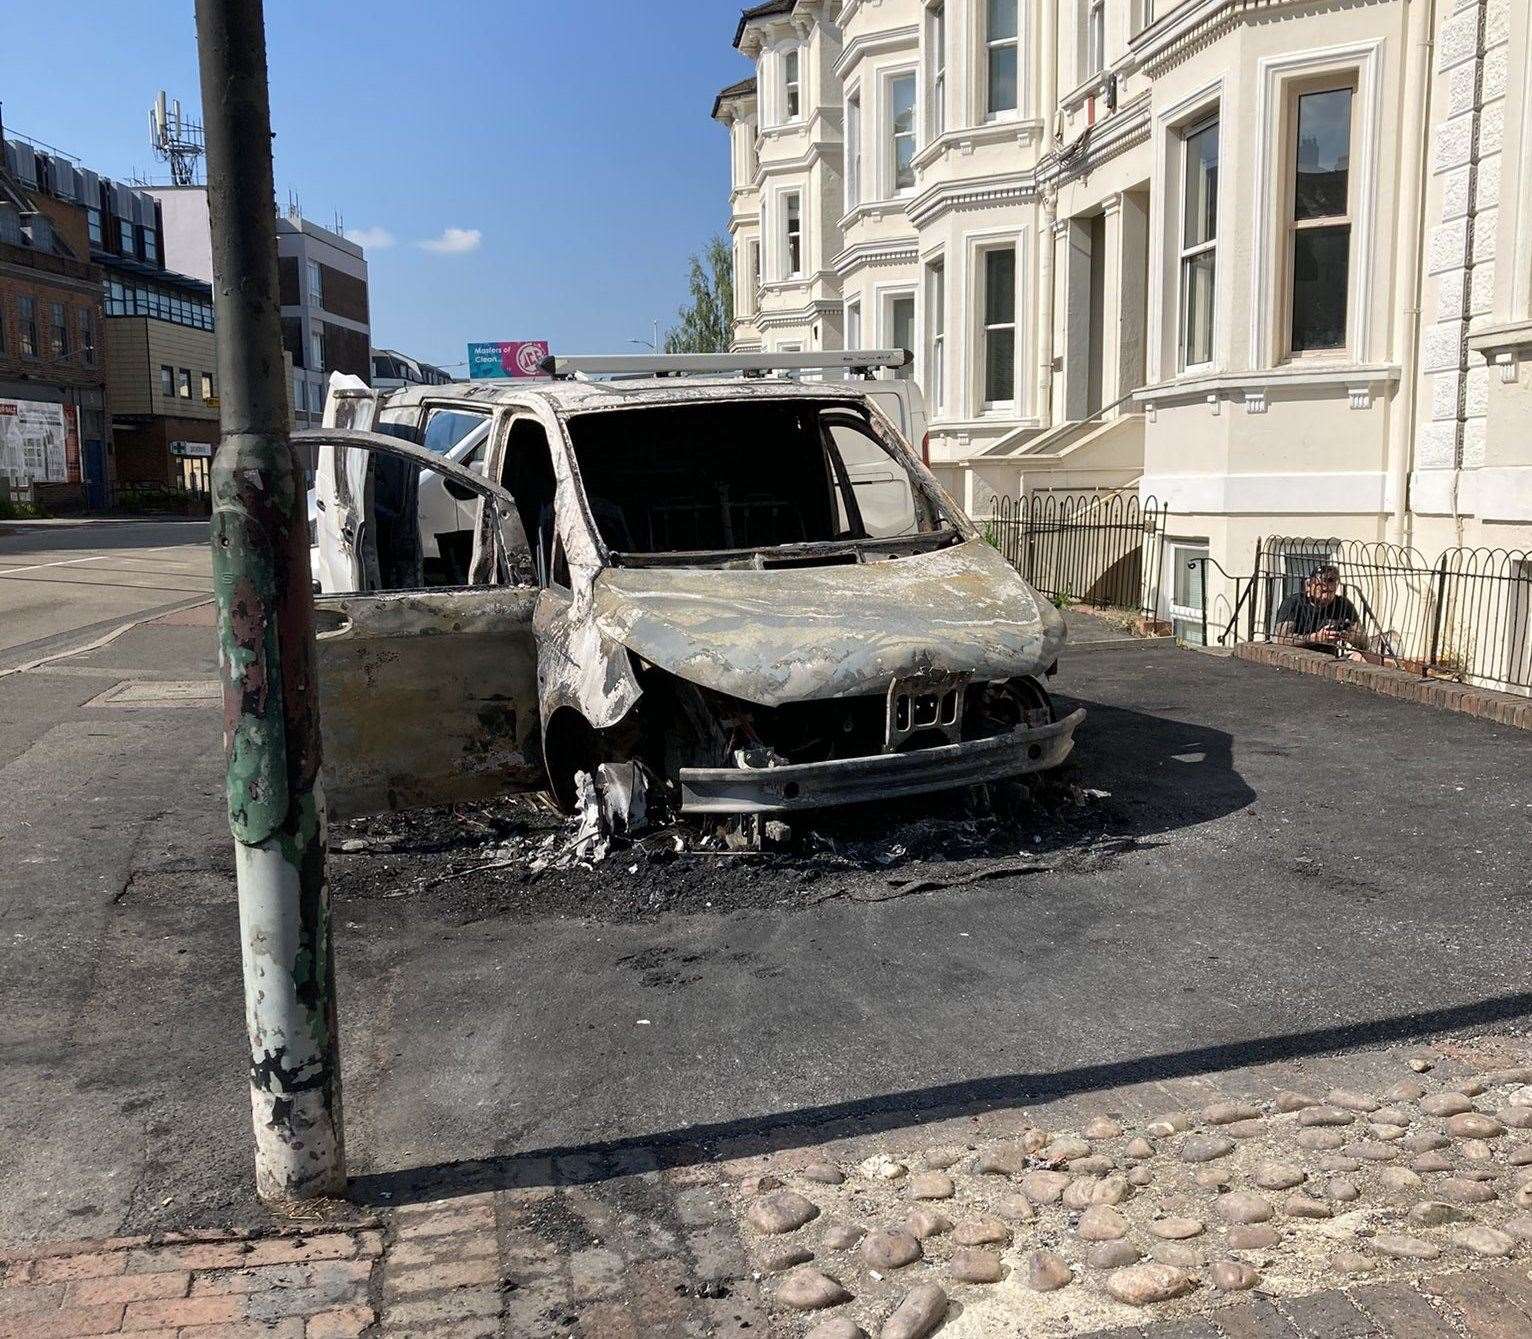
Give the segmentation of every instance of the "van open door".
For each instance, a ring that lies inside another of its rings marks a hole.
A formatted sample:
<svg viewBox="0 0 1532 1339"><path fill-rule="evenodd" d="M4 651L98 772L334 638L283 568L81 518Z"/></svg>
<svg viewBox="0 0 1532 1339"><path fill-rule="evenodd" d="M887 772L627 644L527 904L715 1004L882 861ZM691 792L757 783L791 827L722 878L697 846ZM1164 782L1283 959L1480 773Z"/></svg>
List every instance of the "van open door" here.
<svg viewBox="0 0 1532 1339"><path fill-rule="evenodd" d="M331 477L360 484L330 516L349 522L355 532L387 533L368 509L369 483L382 464L393 464L397 477L414 478L421 469L435 470L476 498L470 585L454 587L371 585L377 573L399 572L398 563L352 563L353 546L339 550L341 561L324 566L324 591L316 596L316 637L324 759L322 775L327 808L333 818L481 800L543 786L533 614L539 588L511 576L529 568L506 553L506 535L521 535L513 495L477 472L453 464L406 440L372 432L328 428L293 434L298 448L314 448L320 460L349 462ZM337 576L354 572L359 580L349 589L333 584ZM394 534L417 533L413 517Z"/></svg>

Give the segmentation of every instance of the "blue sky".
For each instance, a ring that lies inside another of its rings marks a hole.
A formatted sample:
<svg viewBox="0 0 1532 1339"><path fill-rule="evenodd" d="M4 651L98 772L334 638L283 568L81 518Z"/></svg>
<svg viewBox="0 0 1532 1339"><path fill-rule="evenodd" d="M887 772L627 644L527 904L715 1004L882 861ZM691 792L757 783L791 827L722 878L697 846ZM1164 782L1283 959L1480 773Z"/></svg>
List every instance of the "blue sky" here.
<svg viewBox="0 0 1532 1339"><path fill-rule="evenodd" d="M383 229L394 244L370 247L373 342L445 364L462 362L466 340L548 338L563 352L614 351L651 336L652 320L668 321L685 296L687 257L727 225L727 134L708 114L715 91L750 72L730 44L740 7L717 0L418 0L266 1L278 199L296 191L305 214L328 227L339 210L349 230ZM192 0L93 0L72 7L1 0L9 59L0 74L6 129L58 146L106 176L165 178L147 146L147 110L160 86L193 107L199 100ZM449 249L432 251L419 244L447 235Z"/></svg>

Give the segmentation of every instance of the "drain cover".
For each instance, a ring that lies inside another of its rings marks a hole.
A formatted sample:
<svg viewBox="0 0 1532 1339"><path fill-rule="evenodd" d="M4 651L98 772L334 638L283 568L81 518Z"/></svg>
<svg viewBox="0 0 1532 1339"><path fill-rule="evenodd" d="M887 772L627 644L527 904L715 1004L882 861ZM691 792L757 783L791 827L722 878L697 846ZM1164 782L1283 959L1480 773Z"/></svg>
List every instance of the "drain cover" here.
<svg viewBox="0 0 1532 1339"><path fill-rule="evenodd" d="M91 700L85 705L108 707L165 707L198 705L220 700L222 694L219 682L214 680L169 681L134 680L119 683Z"/></svg>

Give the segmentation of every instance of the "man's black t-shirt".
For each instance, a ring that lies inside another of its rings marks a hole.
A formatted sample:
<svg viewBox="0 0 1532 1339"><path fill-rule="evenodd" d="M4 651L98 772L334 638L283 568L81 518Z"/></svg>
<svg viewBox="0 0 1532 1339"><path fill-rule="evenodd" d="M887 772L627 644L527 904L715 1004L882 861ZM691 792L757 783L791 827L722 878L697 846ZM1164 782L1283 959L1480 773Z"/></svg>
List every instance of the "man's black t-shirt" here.
<svg viewBox="0 0 1532 1339"><path fill-rule="evenodd" d="M1343 595L1323 603L1314 602L1304 591L1297 591L1287 597L1280 606L1275 617L1276 626L1291 623L1293 634L1300 636L1312 635L1328 628L1343 631L1356 628L1361 621L1354 605Z"/></svg>

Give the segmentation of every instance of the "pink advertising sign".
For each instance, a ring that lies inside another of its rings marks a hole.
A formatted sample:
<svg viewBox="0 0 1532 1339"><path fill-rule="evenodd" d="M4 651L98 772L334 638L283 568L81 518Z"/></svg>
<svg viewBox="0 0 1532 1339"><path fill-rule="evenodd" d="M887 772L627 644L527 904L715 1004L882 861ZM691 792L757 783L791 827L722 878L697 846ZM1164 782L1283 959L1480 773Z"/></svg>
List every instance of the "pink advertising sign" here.
<svg viewBox="0 0 1532 1339"><path fill-rule="evenodd" d="M468 345L470 379L539 378L546 375L541 369L542 362L550 355L548 341L472 342Z"/></svg>

